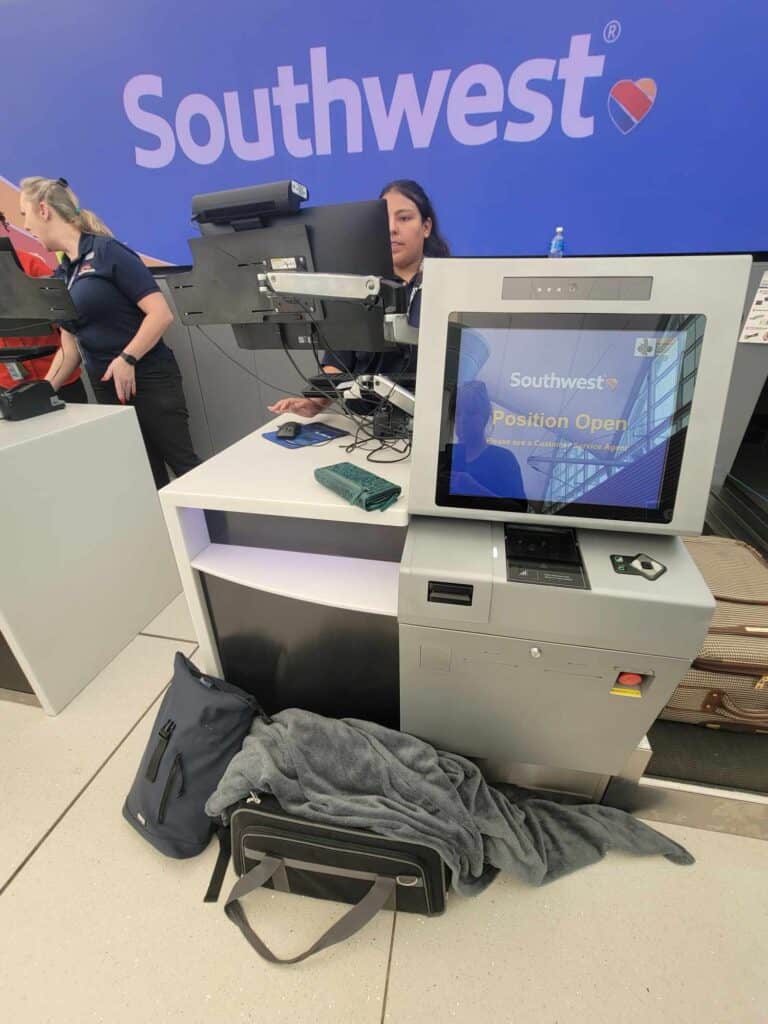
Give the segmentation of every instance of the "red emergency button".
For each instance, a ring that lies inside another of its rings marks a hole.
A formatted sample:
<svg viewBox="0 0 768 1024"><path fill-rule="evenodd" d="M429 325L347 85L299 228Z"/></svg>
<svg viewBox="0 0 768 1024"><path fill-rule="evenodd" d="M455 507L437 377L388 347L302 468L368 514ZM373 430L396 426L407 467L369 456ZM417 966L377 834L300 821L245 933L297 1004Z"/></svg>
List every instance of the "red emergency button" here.
<svg viewBox="0 0 768 1024"><path fill-rule="evenodd" d="M618 676L617 681L617 685L629 687L636 687L641 685L643 681L643 676L639 674L628 672L621 672Z"/></svg>

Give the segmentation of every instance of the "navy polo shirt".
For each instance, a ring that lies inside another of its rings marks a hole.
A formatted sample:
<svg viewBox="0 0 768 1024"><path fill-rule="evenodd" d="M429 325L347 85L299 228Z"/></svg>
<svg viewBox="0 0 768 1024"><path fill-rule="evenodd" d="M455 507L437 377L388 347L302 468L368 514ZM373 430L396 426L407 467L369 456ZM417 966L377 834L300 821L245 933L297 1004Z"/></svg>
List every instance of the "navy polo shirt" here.
<svg viewBox="0 0 768 1024"><path fill-rule="evenodd" d="M78 315L77 320L63 323L64 328L77 336L90 377L100 378L114 358L118 356L134 337L146 316L137 303L147 296L160 290L153 276L134 251L111 237L83 233L80 242L78 257L74 260L64 257L55 275L65 279ZM174 356L161 338L141 359L136 366L137 379L147 372L173 364Z"/></svg>

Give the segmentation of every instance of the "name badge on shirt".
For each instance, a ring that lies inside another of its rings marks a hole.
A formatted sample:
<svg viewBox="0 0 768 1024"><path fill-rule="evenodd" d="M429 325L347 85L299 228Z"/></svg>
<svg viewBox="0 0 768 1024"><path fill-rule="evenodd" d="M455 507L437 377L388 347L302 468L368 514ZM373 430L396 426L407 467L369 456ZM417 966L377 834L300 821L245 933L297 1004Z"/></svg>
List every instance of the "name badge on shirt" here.
<svg viewBox="0 0 768 1024"><path fill-rule="evenodd" d="M86 261L94 259L94 251L86 255L83 263L76 267L67 280L67 286L69 290L79 277L87 273L94 273L95 269L92 263Z"/></svg>

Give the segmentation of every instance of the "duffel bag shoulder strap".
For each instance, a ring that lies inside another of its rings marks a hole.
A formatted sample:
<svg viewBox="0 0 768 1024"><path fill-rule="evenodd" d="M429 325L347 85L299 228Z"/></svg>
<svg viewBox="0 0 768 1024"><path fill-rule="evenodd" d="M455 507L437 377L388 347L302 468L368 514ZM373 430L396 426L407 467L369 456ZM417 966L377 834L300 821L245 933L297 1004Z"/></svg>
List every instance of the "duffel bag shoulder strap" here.
<svg viewBox="0 0 768 1024"><path fill-rule="evenodd" d="M218 852L207 891L204 898L204 902L217 902L218 900L231 855L231 836L230 829L220 824L217 828L216 833L219 844Z"/></svg>
<svg viewBox="0 0 768 1024"><path fill-rule="evenodd" d="M239 900L262 886L277 873L285 870L284 860L266 856L262 861L239 879L230 893L224 909L229 919L236 924L254 950L270 963L291 964L300 962L320 951L349 938L366 925L384 907L394 894L396 886L395 879L378 876L369 890L357 904L352 907L311 946L304 952L292 958L278 958L253 930L248 922Z"/></svg>

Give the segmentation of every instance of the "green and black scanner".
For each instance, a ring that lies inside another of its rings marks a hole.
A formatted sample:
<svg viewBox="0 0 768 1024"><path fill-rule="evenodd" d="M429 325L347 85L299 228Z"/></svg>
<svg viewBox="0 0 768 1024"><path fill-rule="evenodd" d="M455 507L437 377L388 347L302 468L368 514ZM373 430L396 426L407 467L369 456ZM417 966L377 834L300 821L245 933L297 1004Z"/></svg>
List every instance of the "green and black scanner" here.
<svg viewBox="0 0 768 1024"><path fill-rule="evenodd" d="M9 420L22 420L64 408L65 404L48 381L33 380L20 382L9 388L0 388L0 417ZM11 362L18 363L55 353L58 349L53 345L11 347L0 349L0 362Z"/></svg>

